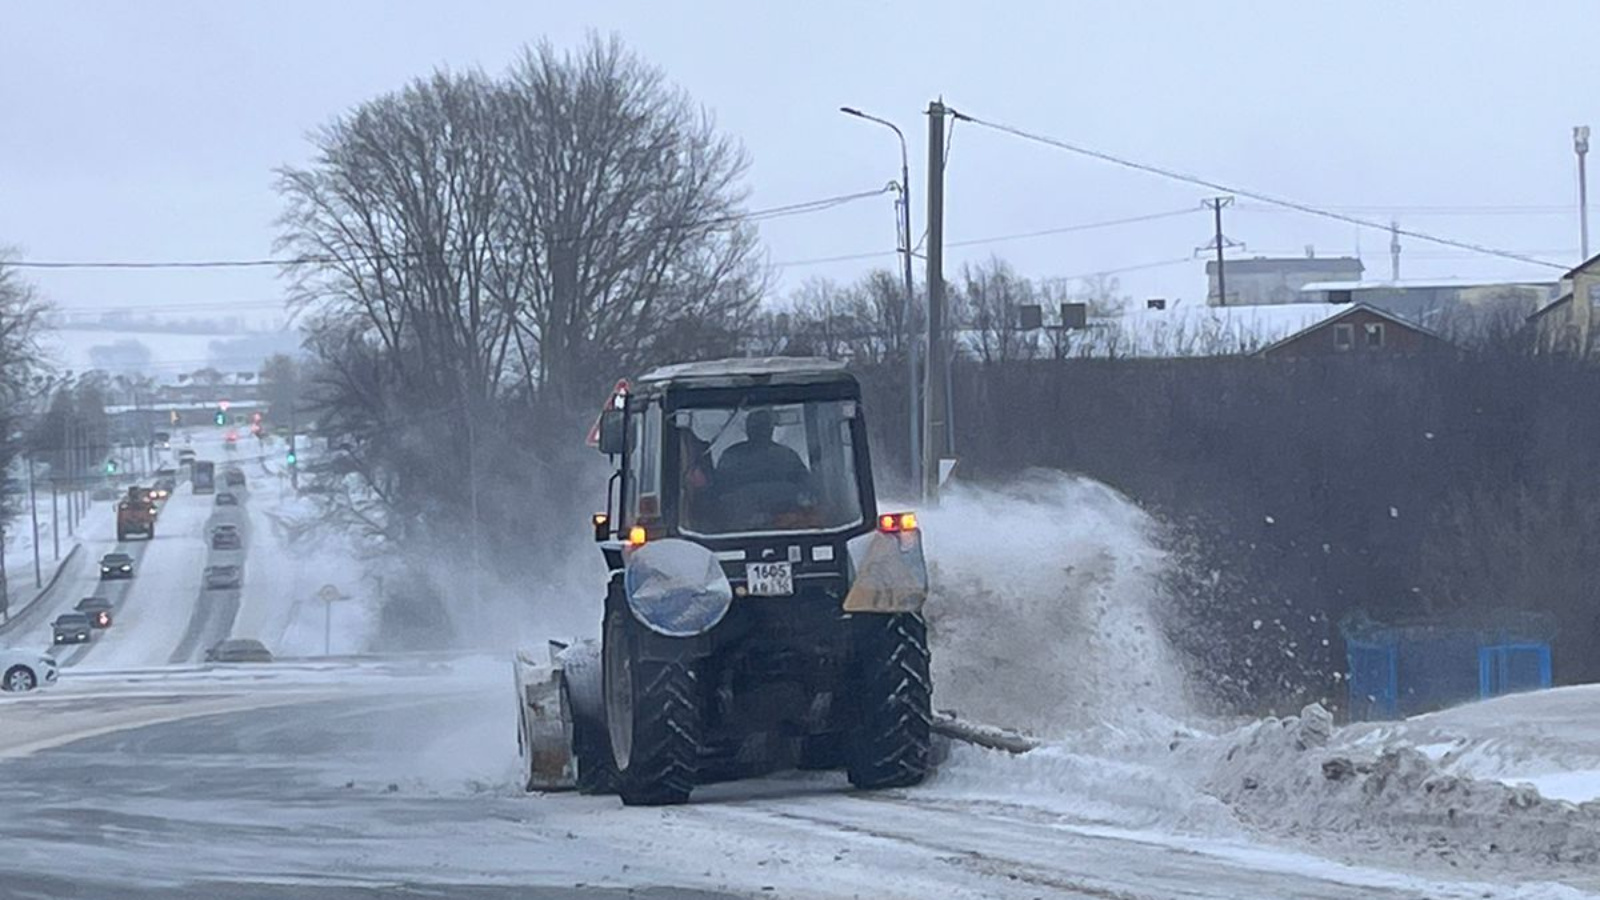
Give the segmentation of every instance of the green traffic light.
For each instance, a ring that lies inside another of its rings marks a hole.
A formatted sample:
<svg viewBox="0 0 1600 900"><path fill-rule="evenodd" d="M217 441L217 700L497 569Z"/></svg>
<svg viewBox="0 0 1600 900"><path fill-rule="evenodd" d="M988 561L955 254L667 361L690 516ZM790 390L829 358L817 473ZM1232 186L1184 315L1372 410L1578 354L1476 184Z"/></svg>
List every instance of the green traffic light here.
<svg viewBox="0 0 1600 900"><path fill-rule="evenodd" d="M226 414L220 411L214 415L214 421L216 425L221 426L226 424Z"/></svg>
<svg viewBox="0 0 1600 900"><path fill-rule="evenodd" d="M286 464L290 466L296 465L297 459L297 454L291 451L286 454Z"/></svg>
<svg viewBox="0 0 1600 900"><path fill-rule="evenodd" d="M115 461L108 460L105 464L105 474L110 475L115 474L117 470L117 465Z"/></svg>

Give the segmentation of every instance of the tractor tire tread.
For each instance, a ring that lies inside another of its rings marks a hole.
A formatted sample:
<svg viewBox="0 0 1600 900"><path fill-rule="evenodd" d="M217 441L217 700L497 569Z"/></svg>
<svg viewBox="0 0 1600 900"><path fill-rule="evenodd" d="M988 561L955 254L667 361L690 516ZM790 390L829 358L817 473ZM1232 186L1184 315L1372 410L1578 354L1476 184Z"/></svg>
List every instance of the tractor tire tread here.
<svg viewBox="0 0 1600 900"><path fill-rule="evenodd" d="M932 717L930 661L925 622L919 614L858 616L860 629L854 663L855 691L858 707L847 756L849 782L861 789L900 788L919 784L927 777L932 765Z"/></svg>

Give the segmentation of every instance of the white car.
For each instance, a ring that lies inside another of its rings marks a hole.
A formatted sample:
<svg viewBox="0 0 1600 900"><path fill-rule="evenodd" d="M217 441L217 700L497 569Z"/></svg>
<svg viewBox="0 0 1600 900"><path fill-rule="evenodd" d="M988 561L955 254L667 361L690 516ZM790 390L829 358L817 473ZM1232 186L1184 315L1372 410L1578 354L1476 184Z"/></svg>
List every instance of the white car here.
<svg viewBox="0 0 1600 900"><path fill-rule="evenodd" d="M0 649L0 689L9 692L24 692L55 683L58 677L58 667L54 657L31 650L17 649Z"/></svg>

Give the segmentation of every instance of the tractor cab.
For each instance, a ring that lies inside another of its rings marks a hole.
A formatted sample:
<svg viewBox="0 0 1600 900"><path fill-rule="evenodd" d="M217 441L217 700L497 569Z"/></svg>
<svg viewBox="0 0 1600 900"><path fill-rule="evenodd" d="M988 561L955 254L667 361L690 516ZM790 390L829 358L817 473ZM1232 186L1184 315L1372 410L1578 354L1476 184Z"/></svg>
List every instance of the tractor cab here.
<svg viewBox="0 0 1600 900"><path fill-rule="evenodd" d="M686 538L717 551L773 544L839 543L875 528L875 502L859 386L840 363L810 359L756 359L684 364L654 370L614 397L599 422L597 444L620 462L605 514L596 517L597 538L636 545L669 537Z"/></svg>

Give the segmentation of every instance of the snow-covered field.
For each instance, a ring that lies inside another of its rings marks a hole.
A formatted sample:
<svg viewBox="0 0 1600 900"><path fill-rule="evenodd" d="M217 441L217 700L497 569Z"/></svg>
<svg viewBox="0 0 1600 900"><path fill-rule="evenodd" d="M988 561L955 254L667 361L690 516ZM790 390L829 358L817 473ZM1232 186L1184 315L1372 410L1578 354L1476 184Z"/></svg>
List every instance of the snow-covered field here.
<svg viewBox="0 0 1600 900"><path fill-rule="evenodd" d="M299 350L300 335L292 331L243 331L214 334L189 334L159 331L113 330L69 327L47 330L40 341L46 355L64 369L83 371L99 368L117 374L129 372L169 377L211 366L220 370L254 372L267 357L275 353L295 353Z"/></svg>

